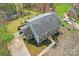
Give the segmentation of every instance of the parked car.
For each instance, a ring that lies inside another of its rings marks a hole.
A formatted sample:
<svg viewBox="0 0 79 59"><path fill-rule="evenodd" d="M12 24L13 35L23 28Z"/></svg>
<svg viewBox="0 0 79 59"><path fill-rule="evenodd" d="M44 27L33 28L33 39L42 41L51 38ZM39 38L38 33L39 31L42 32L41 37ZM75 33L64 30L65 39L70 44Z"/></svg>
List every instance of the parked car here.
<svg viewBox="0 0 79 59"><path fill-rule="evenodd" d="M73 23L75 19L68 17L70 18L64 18L64 21L68 23L68 24L72 24Z"/></svg>

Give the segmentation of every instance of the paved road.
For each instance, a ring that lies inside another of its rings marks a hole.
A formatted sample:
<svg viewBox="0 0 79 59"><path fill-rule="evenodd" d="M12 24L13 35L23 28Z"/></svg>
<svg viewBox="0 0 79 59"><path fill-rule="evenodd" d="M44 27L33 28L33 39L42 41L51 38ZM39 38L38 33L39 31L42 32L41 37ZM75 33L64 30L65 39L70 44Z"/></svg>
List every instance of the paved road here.
<svg viewBox="0 0 79 59"><path fill-rule="evenodd" d="M19 35L18 32L14 34L15 38L14 39L9 45L10 46L8 46L10 50L12 55L15 56L31 56L23 41Z"/></svg>

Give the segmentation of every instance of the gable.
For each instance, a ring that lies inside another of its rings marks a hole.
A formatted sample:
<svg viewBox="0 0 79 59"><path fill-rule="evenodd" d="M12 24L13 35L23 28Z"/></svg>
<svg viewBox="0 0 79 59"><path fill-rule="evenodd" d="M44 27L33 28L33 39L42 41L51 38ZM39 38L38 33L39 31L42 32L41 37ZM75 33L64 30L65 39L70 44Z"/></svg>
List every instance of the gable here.
<svg viewBox="0 0 79 59"><path fill-rule="evenodd" d="M47 15L44 14L44 17L39 18L41 17L37 18L37 20L30 22L30 26L32 30L32 32L39 36L40 35L51 30L52 29L54 29L58 24L59 26L59 18L53 13L48 14L50 15L45 14Z"/></svg>

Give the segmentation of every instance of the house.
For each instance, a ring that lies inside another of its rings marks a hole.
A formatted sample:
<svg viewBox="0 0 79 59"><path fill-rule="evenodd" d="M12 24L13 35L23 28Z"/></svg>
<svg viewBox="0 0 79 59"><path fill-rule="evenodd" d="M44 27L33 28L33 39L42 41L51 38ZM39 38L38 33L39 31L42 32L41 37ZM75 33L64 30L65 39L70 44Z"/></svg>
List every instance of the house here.
<svg viewBox="0 0 79 59"><path fill-rule="evenodd" d="M73 4L73 7L68 11L68 15L69 17L73 17L78 20L79 18L79 3Z"/></svg>
<svg viewBox="0 0 79 59"><path fill-rule="evenodd" d="M22 29L19 31L24 33L23 34L27 39L28 40L35 38L34 37L33 32L32 34L31 28L27 25L23 26L19 29Z"/></svg>
<svg viewBox="0 0 79 59"><path fill-rule="evenodd" d="M71 24L76 20L72 18L67 15L67 13L64 13L64 21L70 24Z"/></svg>
<svg viewBox="0 0 79 59"><path fill-rule="evenodd" d="M42 14L32 18L27 21L27 24L25 26L21 27L21 30L20 31L22 31L23 34L24 34L24 36L26 36L28 38L29 41L30 39L35 38L36 42L39 44L48 38L48 36L51 36L58 32L60 26L60 19L55 14L54 12L47 12L48 13ZM30 37L31 37L31 38ZM29 39L30 38L30 39Z"/></svg>
<svg viewBox="0 0 79 59"><path fill-rule="evenodd" d="M77 9L72 8L68 11L67 15L70 17L74 17L78 18L78 14Z"/></svg>

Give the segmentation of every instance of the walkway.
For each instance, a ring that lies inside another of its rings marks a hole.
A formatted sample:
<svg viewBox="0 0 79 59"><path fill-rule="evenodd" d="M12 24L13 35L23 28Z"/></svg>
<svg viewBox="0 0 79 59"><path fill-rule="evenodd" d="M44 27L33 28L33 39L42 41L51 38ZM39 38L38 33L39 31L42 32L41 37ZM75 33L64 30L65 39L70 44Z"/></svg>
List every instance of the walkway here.
<svg viewBox="0 0 79 59"><path fill-rule="evenodd" d="M52 46L53 48L56 43L52 38L53 37L49 36L48 39L51 40L52 43L45 49L39 54L36 56L41 56L47 52Z"/></svg>
<svg viewBox="0 0 79 59"><path fill-rule="evenodd" d="M23 41L19 35L18 32L14 34L15 38L9 45L8 48L9 48L12 55L15 56L31 56Z"/></svg>

